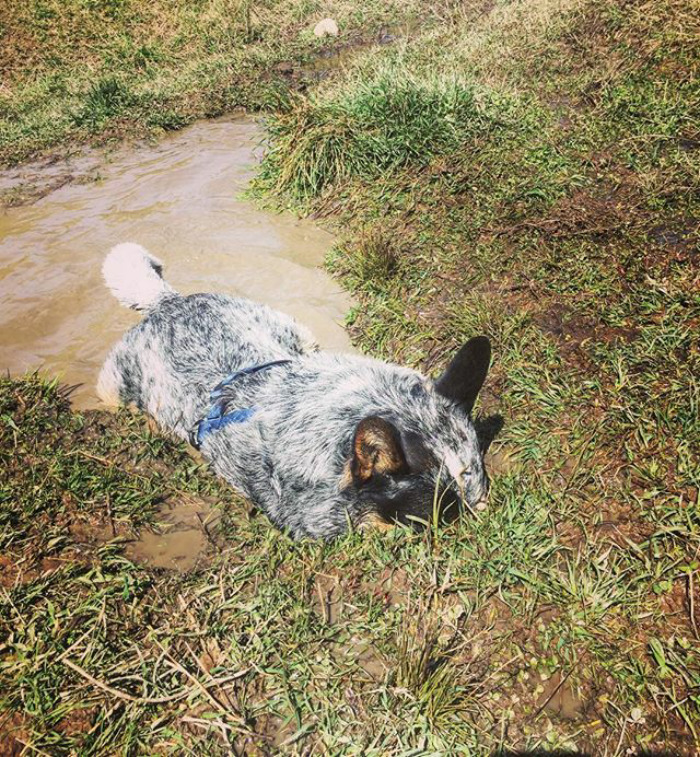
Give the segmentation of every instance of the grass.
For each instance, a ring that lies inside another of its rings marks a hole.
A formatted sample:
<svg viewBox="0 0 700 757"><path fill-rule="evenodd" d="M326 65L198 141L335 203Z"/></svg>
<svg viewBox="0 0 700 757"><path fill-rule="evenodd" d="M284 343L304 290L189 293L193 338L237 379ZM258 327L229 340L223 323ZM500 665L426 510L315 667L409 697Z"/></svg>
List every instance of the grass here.
<svg viewBox="0 0 700 757"><path fill-rule="evenodd" d="M456 524L445 532L352 535L332 544L294 543L267 525L190 457L185 448L151 431L146 420L126 413L72 413L62 388L34 376L0 383L2 475L0 601L0 741L5 752L24 744L29 752L57 754L250 753L322 751L379 755L424 747L448 752L469 744L478 750L480 735L495 726L490 700L506 678L498 668L515 649L509 634L493 644L488 620L480 617L495 578L503 587L550 581L537 563L555 547L543 524L549 519L546 499L533 496L524 504L517 494L523 483L514 473L498 482L499 498L507 503L491 521ZM215 502L220 518L210 528L211 544L196 570L184 575L136 564L128 556L127 543L167 505L176 505L184 496ZM512 609L529 613L524 597Z"/></svg>
<svg viewBox="0 0 700 757"><path fill-rule="evenodd" d="M602 0L462 4L444 23L393 48L360 53L347 69L269 120L271 143L257 181L257 192L335 223L342 236L328 263L361 300L350 321L355 340L369 351L432 371L468 336L486 332L494 342L496 361L481 412L505 415L505 425L497 440L496 494L486 524L473 527L468 546L449 547L461 555L457 576L478 568L473 609L495 618L484 648L509 640L520 650L505 666L505 677L492 692L500 725L482 730L471 720L474 750L568 743L596 754L623 754L626 749L663 748L690 755L700 743L700 672L698 618L700 427L698 420L700 184L698 53L690 41L700 31L691 3L678 0L618 4ZM563 687L555 694L522 664L530 659ZM471 685L470 673L449 659L452 689ZM471 713L470 702L461 701L460 712Z"/></svg>
<svg viewBox="0 0 700 757"><path fill-rule="evenodd" d="M397 0L361 8L345 0L296 0L292 2L237 0L206 0L199 2L161 0L145 3L140 0L34 0L0 6L0 67L4 73L0 94L0 164L8 165L53 150L75 149L76 143L154 136L184 126L196 119L221 115L236 107L267 110L280 106L292 91L309 83L301 67L321 51L374 40L382 30L422 19L429 22L441 7L427 10L413 0ZM311 30L325 16L335 17L342 33L338 39L316 38Z"/></svg>
<svg viewBox="0 0 700 757"><path fill-rule="evenodd" d="M491 447L492 505L483 515L423 533L353 534L332 544L294 543L251 512L180 447L128 413L71 414L61 388L34 377L0 383L0 745L26 744L28 753L69 754L496 754L522 749L620 755L650 750L692 755L700 745L700 424L699 117L697 16L688 0L516 0L435 6L430 22L393 46L368 49L307 93L266 99L274 89L254 78L275 59L292 59L287 34L247 30L279 9L262 5L217 26L224 5L179 7L171 18L158 3L130 16L128 38L145 44L133 29L159 29L161 55L133 50L123 67L106 68L69 94L71 66L87 55L99 66L120 35L81 41L76 22L46 23L52 49L63 51L53 100L48 59L40 55L35 84L24 92L25 123L48 123L48 102L70 117L70 127L30 142L16 131L14 158L63 140L143 129L141 93L197 80L219 70L220 54L238 34L249 35L224 90L204 86L201 96L225 110L243 92L276 112L267 119L271 142L256 185L259 195L324 218L340 235L328 265L359 298L349 328L365 350L436 373L454 348L476 332L490 335L496 359L476 416L485 431L503 425ZM128 541L184 498L214 504L219 516L197 569L182 575L131 560ZM290 5L299 56L309 55L308 15L327 8ZM174 111L186 120L210 112L184 93ZM104 24L125 23L124 4L99 5ZM372 19L346 4L334 14L362 27ZM19 82L31 58L15 55Z"/></svg>
<svg viewBox="0 0 700 757"><path fill-rule="evenodd" d="M286 119L284 115L271 120L270 133L274 147L268 152L263 179L270 177L272 190L286 190L301 199L321 193L325 188L356 176L370 179L408 166L425 167L437 155L451 151L480 135L493 134L509 116L507 104L493 101L493 93L456 81L446 80L424 81L409 77L398 77L394 68L388 68L369 78L361 78L352 86L335 97L307 104L302 98Z"/></svg>

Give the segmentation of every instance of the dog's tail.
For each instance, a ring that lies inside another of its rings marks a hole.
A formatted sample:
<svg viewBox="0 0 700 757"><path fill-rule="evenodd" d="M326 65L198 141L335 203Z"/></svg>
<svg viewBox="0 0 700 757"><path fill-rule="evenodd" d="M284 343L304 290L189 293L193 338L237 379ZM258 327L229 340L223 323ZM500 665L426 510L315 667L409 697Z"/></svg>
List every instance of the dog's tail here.
<svg viewBox="0 0 700 757"><path fill-rule="evenodd" d="M142 246L132 243L124 243L114 246L106 257L102 267L102 273L107 286L120 303L135 310L144 311L152 309L165 295L175 293L162 277L162 262L147 252Z"/></svg>

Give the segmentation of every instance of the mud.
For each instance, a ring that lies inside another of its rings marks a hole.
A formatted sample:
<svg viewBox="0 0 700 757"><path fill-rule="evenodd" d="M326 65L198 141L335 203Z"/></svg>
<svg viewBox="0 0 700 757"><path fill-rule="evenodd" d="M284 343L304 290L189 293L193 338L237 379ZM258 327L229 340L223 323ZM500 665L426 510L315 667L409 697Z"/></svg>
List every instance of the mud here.
<svg viewBox="0 0 700 757"><path fill-rule="evenodd" d="M128 557L138 563L144 563L152 567L172 569L184 572L196 567L199 561L203 559L209 537L209 527L213 525L217 515L201 500L182 500L171 506L165 507L160 514L157 530L142 529L138 540L127 545L126 552Z"/></svg>
<svg viewBox="0 0 700 757"><path fill-rule="evenodd" d="M68 383L82 385L73 395L74 404L81 409L99 406L94 387L101 362L126 329L138 321L138 316L120 307L103 286L100 276L101 260L112 245L125 241L139 242L165 261L167 280L180 292L217 291L262 301L290 314L310 328L323 348L342 351L350 349L349 339L340 324L351 303L348 296L319 267L333 240L329 234L293 216L262 211L241 196L253 173L262 133L260 127L243 117L198 123L153 146L125 147L111 154L108 162L98 166L94 153L75 160L75 164L34 164L37 182L44 170L50 182L61 184L31 206L7 208L0 217L0 369L16 374L40 368ZM22 170L0 173L0 187L10 191ZM80 184L58 178L77 171L83 176Z"/></svg>
<svg viewBox="0 0 700 757"><path fill-rule="evenodd" d="M310 60L301 65L297 65L293 60L282 61L275 67L277 72L297 83L297 88L303 91L309 87L332 77L338 71L349 66L361 51L370 49L378 45L383 46L394 44L401 39L406 39L420 28L420 24L415 21L401 26L387 26L380 29L377 34L369 38L356 38L342 43L334 42L333 46L321 50Z"/></svg>
<svg viewBox="0 0 700 757"><path fill-rule="evenodd" d="M575 720L583 712L586 703L580 691L566 679L562 679L561 674L557 673L549 679L540 698L537 703L538 707L543 709L549 716L553 716L567 720Z"/></svg>

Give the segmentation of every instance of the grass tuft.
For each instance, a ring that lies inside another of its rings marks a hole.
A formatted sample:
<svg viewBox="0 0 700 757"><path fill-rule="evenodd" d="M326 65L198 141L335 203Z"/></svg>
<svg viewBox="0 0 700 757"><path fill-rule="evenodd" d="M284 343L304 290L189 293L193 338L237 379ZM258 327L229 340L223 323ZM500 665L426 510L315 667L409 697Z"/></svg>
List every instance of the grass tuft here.
<svg viewBox="0 0 700 757"><path fill-rule="evenodd" d="M358 284L371 286L375 282L385 282L398 273L401 254L397 248L397 241L393 231L374 225L360 233L356 242L353 246L334 256L337 263L337 272L358 282Z"/></svg>
<svg viewBox="0 0 700 757"><path fill-rule="evenodd" d="M80 111L74 115L75 125L95 128L101 125L109 119L118 116L131 103L133 99L127 87L115 77L111 76L100 80L93 84L85 97Z"/></svg>
<svg viewBox="0 0 700 757"><path fill-rule="evenodd" d="M428 165L435 156L455 149L467 141L498 130L506 120L513 117L513 105L504 97L456 78L417 78L390 64L369 79L358 78L336 92L332 91L309 101L299 100L291 112L272 116L267 125L273 143L266 155L258 181L259 186L267 191L288 193L300 201L318 196L327 188L336 187L351 178L369 179L410 166L421 167Z"/></svg>

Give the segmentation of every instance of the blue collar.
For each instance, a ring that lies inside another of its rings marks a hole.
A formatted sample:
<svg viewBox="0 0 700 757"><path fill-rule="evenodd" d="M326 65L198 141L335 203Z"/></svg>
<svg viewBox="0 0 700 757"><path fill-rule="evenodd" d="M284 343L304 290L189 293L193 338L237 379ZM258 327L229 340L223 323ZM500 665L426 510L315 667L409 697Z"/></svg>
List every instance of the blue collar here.
<svg viewBox="0 0 700 757"><path fill-rule="evenodd" d="M198 421L190 432L190 442L196 449L200 448L205 437L212 431L218 430L228 425L236 423L243 423L249 419L256 413L258 408L254 406L235 410L224 414L226 400L222 398L224 389L241 377L254 374L262 370L275 366L292 363L288 358L251 366L235 372L223 380L214 388L210 394L211 407L206 417Z"/></svg>

